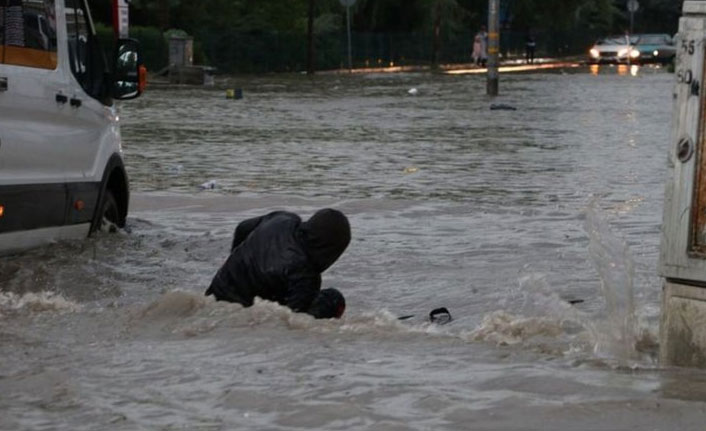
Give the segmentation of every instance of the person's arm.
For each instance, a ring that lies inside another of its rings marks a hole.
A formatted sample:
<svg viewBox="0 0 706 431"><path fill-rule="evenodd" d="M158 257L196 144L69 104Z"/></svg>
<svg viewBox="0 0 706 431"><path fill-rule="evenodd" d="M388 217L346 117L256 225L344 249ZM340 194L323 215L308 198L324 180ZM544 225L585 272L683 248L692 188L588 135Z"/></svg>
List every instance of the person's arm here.
<svg viewBox="0 0 706 431"><path fill-rule="evenodd" d="M255 229L266 216L261 216L249 219L248 219L238 224L235 230L231 248L231 252L246 239L249 234Z"/></svg>
<svg viewBox="0 0 706 431"><path fill-rule="evenodd" d="M314 300L320 290L321 284L321 278L319 274L312 275L296 274L289 277L286 295L284 300L284 304L296 312L307 312L311 304Z"/></svg>

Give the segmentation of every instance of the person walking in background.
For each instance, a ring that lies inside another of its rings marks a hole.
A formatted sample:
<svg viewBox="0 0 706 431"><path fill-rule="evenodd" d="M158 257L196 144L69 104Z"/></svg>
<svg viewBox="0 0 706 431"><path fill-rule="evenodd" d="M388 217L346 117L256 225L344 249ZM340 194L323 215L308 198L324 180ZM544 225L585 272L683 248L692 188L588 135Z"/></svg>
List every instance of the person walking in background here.
<svg viewBox="0 0 706 431"><path fill-rule="evenodd" d="M321 290L321 274L337 260L347 247L351 238L350 226L345 214L333 209L318 210L306 223L295 213L279 211L243 221L236 227L229 257L218 271L205 294L212 295L219 301L237 302L246 307L252 306L255 297L277 302L290 308L294 311L307 313L316 318L340 318L345 310L345 299L338 290L331 288Z"/></svg>
<svg viewBox="0 0 706 431"><path fill-rule="evenodd" d="M484 68L486 64L488 56L487 51L487 43L488 35L485 26L482 26L480 30L474 37L472 56L473 63Z"/></svg>
<svg viewBox="0 0 706 431"><path fill-rule="evenodd" d="M525 47L526 51L526 60L527 64L533 64L535 56L536 42L534 37L530 31L528 31L527 34Z"/></svg>

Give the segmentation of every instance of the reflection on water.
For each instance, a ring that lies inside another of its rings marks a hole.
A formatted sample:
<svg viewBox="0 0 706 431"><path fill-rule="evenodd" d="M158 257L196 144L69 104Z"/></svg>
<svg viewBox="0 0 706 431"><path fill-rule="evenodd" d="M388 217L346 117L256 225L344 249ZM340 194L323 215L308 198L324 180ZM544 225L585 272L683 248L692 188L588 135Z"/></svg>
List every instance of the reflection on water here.
<svg viewBox="0 0 706 431"><path fill-rule="evenodd" d="M591 75L596 76L600 74L598 73L609 71L615 68L615 73L621 76L628 76L637 77L643 67L639 65L635 64L629 65L631 64L606 65L591 64L589 67L589 71ZM653 67L658 69L662 66L654 65Z"/></svg>
<svg viewBox="0 0 706 431"><path fill-rule="evenodd" d="M635 76L610 67L581 72L502 76L500 103L516 107L517 111L490 111L483 76L416 74L226 78L215 88L154 89L122 109L125 156L132 187L130 232L49 247L0 261L0 408L1 429L468 429L471 423L479 429L671 429L674 417L654 407L657 402L680 414L680 429L701 426L700 410L683 400L699 398L697 390L680 395L679 384L696 374L656 370L654 358L661 286L656 271L666 152L669 142L671 76L645 67ZM319 323L272 304L260 303L250 309L205 300L201 294L224 259L236 222L270 210L289 209L307 217L323 205L337 207L350 216L353 236L349 249L323 277L325 285L338 287L348 298L345 320ZM428 324L428 311L439 306L449 307L455 321L442 327ZM243 88L243 100L226 99L225 88Z"/></svg>

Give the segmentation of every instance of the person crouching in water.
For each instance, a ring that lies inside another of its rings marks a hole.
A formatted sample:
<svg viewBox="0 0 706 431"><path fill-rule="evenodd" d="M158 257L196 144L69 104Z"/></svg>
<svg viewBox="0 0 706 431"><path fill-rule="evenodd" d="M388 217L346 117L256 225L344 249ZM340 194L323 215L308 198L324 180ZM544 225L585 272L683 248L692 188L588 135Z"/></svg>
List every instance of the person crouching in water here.
<svg viewBox="0 0 706 431"><path fill-rule="evenodd" d="M218 271L205 294L214 296L216 300L240 303L246 307L252 306L255 297L277 302L290 308L294 311L307 313L316 318L340 318L345 310L345 299L339 291L333 288L321 289L321 274L337 260L347 247L351 238L350 226L345 214L333 209L321 209L305 222L295 213L279 211L243 221L236 227L229 257Z"/></svg>

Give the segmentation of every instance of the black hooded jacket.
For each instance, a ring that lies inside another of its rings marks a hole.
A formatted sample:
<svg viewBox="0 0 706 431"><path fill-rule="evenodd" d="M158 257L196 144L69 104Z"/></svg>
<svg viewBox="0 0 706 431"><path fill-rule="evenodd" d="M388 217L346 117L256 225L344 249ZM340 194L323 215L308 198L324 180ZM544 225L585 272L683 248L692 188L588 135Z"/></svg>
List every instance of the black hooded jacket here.
<svg viewBox="0 0 706 431"><path fill-rule="evenodd" d="M247 307L252 305L256 296L285 305L298 312L306 312L317 317L326 318L340 316L345 305L343 297L336 289L321 289L321 274L337 260L349 244L351 236L348 220L341 212L331 209L322 209L304 223L297 214L281 211L243 221L236 228L229 257L217 273L205 295L214 295L216 299L239 303Z"/></svg>

